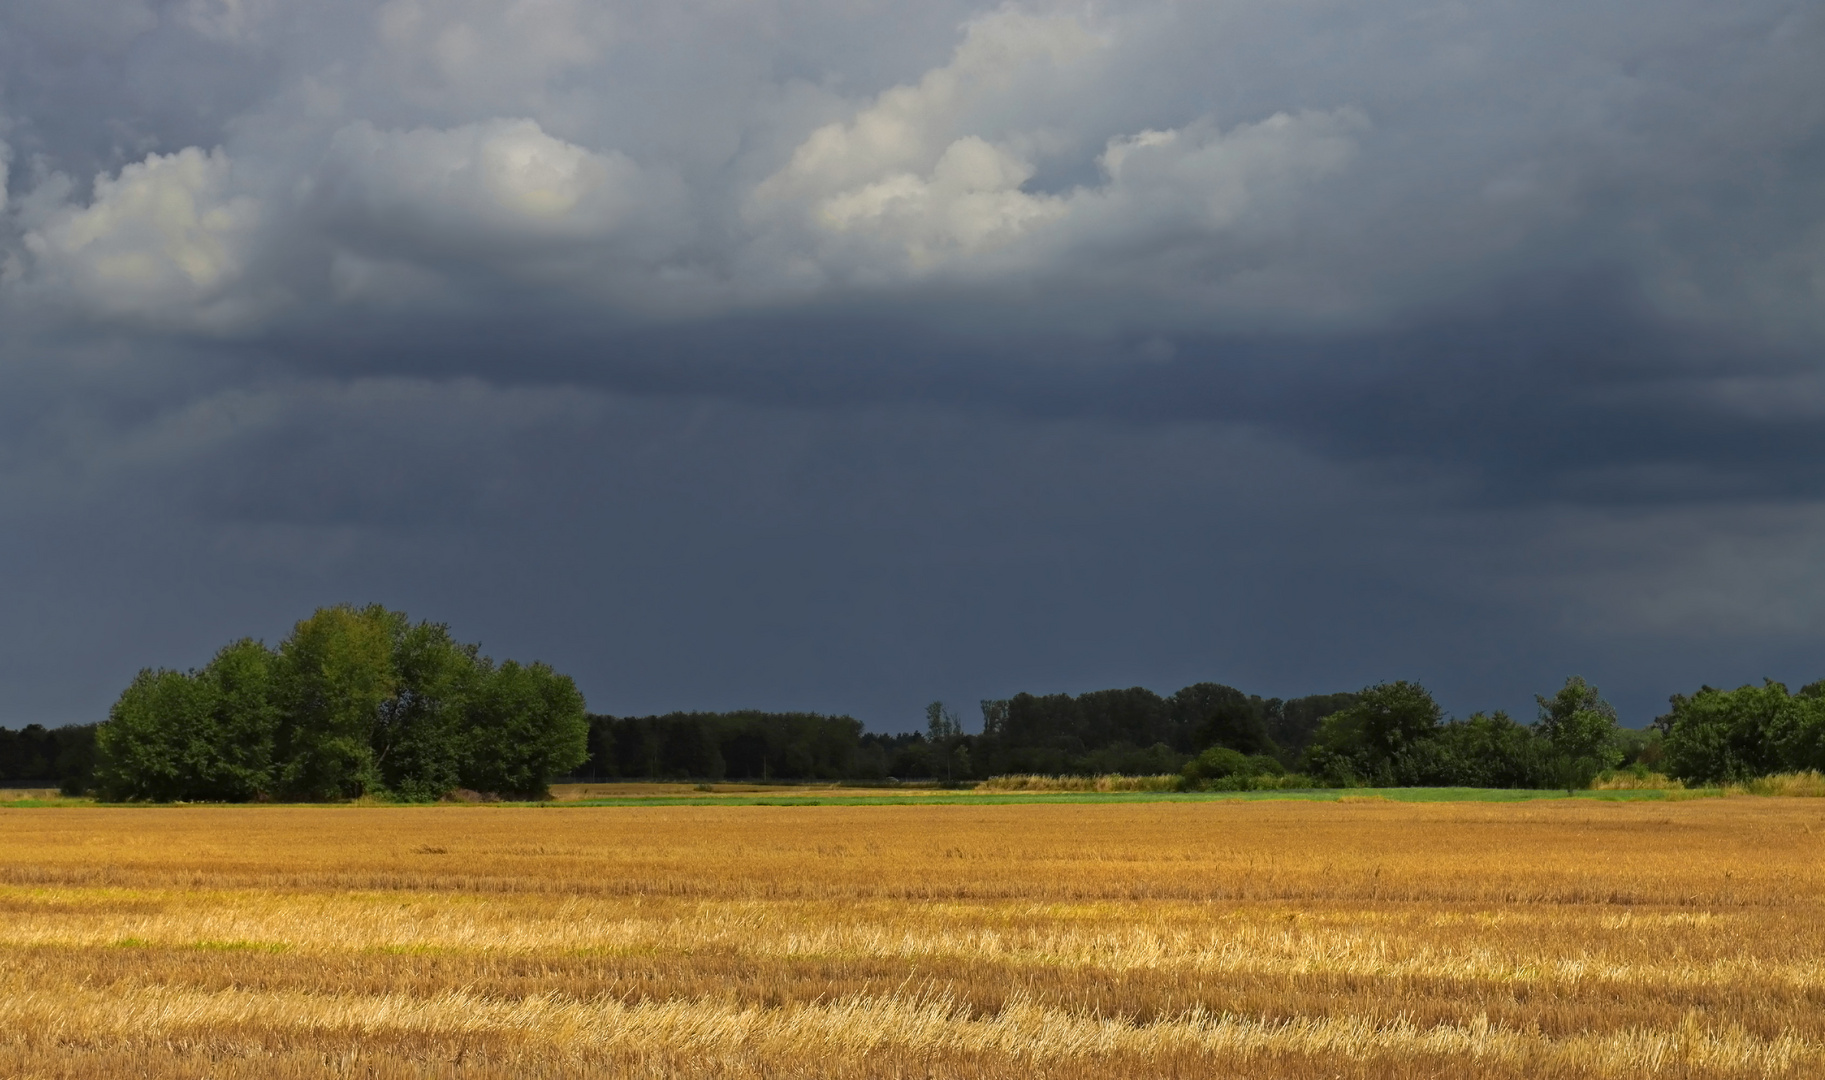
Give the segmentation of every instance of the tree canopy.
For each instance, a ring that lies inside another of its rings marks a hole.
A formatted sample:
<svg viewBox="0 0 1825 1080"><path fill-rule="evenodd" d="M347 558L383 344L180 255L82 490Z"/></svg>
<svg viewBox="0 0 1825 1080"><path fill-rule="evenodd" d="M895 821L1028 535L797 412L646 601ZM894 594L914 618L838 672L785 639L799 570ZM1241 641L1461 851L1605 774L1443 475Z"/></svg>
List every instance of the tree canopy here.
<svg viewBox="0 0 1825 1080"><path fill-rule="evenodd" d="M376 606L320 608L274 648L247 638L227 644L200 670L143 670L122 693L104 725L0 732L0 779L48 780L73 793L92 789L109 798L155 800L335 800L374 794L407 801L434 800L460 787L522 798L542 797L556 777L792 780L913 779L964 782L1010 773L1179 773L1191 787L1357 785L1577 788L1618 763L1660 769L1690 784L1732 783L1776 772L1825 768L1825 681L1791 693L1779 682L1673 695L1670 711L1646 731L1624 729L1596 687L1575 675L1551 695L1537 695L1538 717L1529 725L1498 711L1451 720L1421 684L1398 679L1355 691L1280 700L1205 681L1164 696L1140 687L983 700L981 730L972 733L943 701L926 706L922 731L871 734L850 716L749 711L622 717L589 715L574 682L545 665L495 661L451 637L447 627Z"/></svg>
<svg viewBox="0 0 1825 1080"><path fill-rule="evenodd" d="M588 723L583 699L571 679L542 664L494 663L475 646L454 642L444 624L419 622L382 606L322 608L297 624L276 649L249 638L228 644L199 671L142 670L121 696L96 734L95 787L107 798L148 800L337 800L372 794L414 801L434 800L462 786L519 798L543 797L552 778L567 773L587 758Z"/></svg>
<svg viewBox="0 0 1825 1080"><path fill-rule="evenodd" d="M1815 682L1790 695L1784 684L1767 679L1761 686L1747 685L1728 691L1705 686L1692 695L1673 694L1669 712L1656 719L1655 728L1663 734L1668 774L1691 783L1728 783L1782 771L1825 770L1825 682Z"/></svg>

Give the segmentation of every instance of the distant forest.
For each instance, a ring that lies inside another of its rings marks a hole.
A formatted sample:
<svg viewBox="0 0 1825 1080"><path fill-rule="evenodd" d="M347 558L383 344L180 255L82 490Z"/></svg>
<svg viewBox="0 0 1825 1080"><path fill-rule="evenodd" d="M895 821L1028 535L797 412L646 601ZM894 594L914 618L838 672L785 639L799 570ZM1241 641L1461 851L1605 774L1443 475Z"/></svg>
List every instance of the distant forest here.
<svg viewBox="0 0 1825 1080"><path fill-rule="evenodd" d="M80 794L90 786L95 764L97 723L48 729L38 724L30 724L19 730L0 728L0 784L58 787L69 794Z"/></svg>
<svg viewBox="0 0 1825 1080"><path fill-rule="evenodd" d="M1670 710L1646 729L1620 728L1615 710L1583 678L1573 677L1551 696L1537 696L1538 716L1526 724L1498 711L1450 720L1423 686L1402 680L1344 693L1268 699L1219 684L1201 682L1166 697L1140 687L982 701L980 730L966 733L958 715L940 701L927 706L925 731L901 734L868 733L851 717L751 711L634 717L589 716L589 756L577 774L588 779L921 780L960 783L1007 775L1180 774L1187 790L1249 790L1321 786L1458 786L1512 788L1580 788L1608 769L1663 773L1690 784L1734 783L1782 771L1825 770L1825 681L1789 693L1781 683L1673 695Z"/></svg>
<svg viewBox="0 0 1825 1080"><path fill-rule="evenodd" d="M1212 683L1200 683L1165 697L1143 687L1040 696L1023 693L1008 699L982 701L981 731L965 734L961 720L940 702L928 707L925 731L901 734L868 733L849 716L747 711L720 713L692 712L640 717L590 716L589 758L578 775L602 779L882 780L887 778L962 781L1012 773L1081 774L1178 772L1205 750L1218 746L1295 763L1310 743L1323 718L1356 702L1358 694L1340 693L1285 700L1262 697Z"/></svg>
<svg viewBox="0 0 1825 1080"><path fill-rule="evenodd" d="M1354 692L1270 699L1214 683L1196 683L1166 697L1141 687L1043 696L1026 693L980 703L980 727L967 733L958 715L940 701L928 706L922 732L869 733L852 717L796 712L686 712L634 717L577 713L588 734L566 766L547 774L554 780L932 781L963 784L1002 775L1179 774L1186 790L1369 785L1381 786L1578 787L1607 768L1663 773L1691 784L1733 783L1772 773L1825 769L1825 681L1791 693L1781 683L1673 695L1670 710L1645 730L1623 729L1595 687L1573 677L1552 697L1538 697L1538 718L1524 724L1499 711L1448 720L1425 687L1409 682L1384 683ZM0 784L57 786L71 794L111 787L96 780L110 734L103 724L47 729L33 724L19 731L0 728ZM493 761L515 756L500 746L486 756Z"/></svg>

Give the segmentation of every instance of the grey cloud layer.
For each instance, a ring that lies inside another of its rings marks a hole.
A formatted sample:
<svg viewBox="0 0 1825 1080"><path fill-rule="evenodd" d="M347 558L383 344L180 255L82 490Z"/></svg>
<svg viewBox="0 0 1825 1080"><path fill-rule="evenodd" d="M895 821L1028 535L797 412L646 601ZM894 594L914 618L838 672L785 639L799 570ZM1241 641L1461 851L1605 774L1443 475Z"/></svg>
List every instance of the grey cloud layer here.
<svg viewBox="0 0 1825 1080"><path fill-rule="evenodd" d="M901 21L900 10L797 5L669 6L666 14L566 0L496 4L415 1L302 7L254 0L121 5L97 34L83 5L28 4L7 19L14 231L7 292L101 317L249 334L323 307L474 302L505 282L528 283L631 314L710 314L949 284L1021 295L1034 287L1106 295L1100 310L1068 305L1080 319L1139 317L1198 331L1262 325L1368 325L1425 315L1443 299L1543 268L1617 267L1666 315L1817 342L1825 241L1817 205L1821 16L1808 5L1666 6L1235 4L1195 11L1159 5L924 13L896 58L850 55L857 29ZM197 70L145 99L132 79L67 102L50 97L73 66L136 68L180 59Z"/></svg>
<svg viewBox="0 0 1825 1080"><path fill-rule="evenodd" d="M1585 656L1641 717L1671 680L1759 678L1818 653L1825 408L1825 15L1815 3L1301 2L1026 4L827 2L624 4L561 0L14 0L0 9L0 479L15 616L1 622L0 718L88 718L140 662L188 663L229 635L268 633L311 603L376 596L572 666L603 709L752 704L850 709L891 724L933 696L1217 677L1286 694L1405 674L1433 678L1462 706L1516 705Z"/></svg>

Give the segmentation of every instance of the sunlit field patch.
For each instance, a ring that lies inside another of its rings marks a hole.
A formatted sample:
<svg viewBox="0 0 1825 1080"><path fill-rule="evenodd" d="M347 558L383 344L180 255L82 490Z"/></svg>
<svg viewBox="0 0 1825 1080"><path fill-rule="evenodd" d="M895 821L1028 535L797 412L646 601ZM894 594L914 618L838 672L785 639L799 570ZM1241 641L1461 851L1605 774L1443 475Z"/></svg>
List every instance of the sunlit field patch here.
<svg viewBox="0 0 1825 1080"><path fill-rule="evenodd" d="M1825 801L1739 798L1684 801L1395 802L1225 801L1003 805L63 809L0 811L0 1076L830 1076L1741 1077L1825 1075Z"/></svg>

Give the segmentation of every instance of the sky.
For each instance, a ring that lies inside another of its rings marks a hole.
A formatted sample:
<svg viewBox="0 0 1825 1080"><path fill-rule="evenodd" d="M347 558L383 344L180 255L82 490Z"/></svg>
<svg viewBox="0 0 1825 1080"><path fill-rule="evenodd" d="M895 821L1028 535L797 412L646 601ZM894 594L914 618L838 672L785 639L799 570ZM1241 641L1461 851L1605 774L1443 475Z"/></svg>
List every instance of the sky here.
<svg viewBox="0 0 1825 1080"><path fill-rule="evenodd" d="M1414 678L1456 716L1498 707L1531 719L1534 696L1583 674L1637 726L1698 685L1825 679L1825 6L1764 0L1235 0L992 5L906 0L7 0L0 26L0 724L94 722L141 667L192 668L243 635L275 642L318 605L377 602L440 623L496 657L546 661L574 677L597 713L749 708L850 713L875 730L911 730L934 698L969 716L983 697L1215 681L1281 698Z"/></svg>

